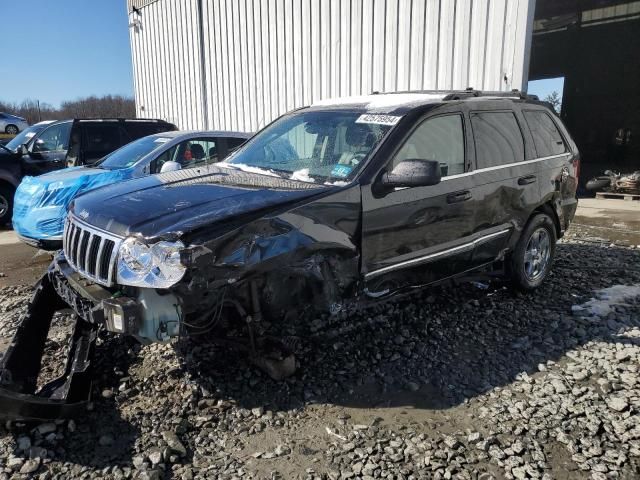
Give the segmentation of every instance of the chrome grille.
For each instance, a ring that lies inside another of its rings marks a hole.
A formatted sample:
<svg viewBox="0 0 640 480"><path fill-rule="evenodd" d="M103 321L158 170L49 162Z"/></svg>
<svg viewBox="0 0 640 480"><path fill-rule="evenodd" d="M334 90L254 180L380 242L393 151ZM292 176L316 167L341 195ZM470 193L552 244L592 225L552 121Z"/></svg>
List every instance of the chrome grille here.
<svg viewBox="0 0 640 480"><path fill-rule="evenodd" d="M96 282L106 286L112 286L114 282L116 255L122 239L116 236L87 225L76 218L68 215L65 225L63 237L63 248L66 259L73 268L84 276Z"/></svg>

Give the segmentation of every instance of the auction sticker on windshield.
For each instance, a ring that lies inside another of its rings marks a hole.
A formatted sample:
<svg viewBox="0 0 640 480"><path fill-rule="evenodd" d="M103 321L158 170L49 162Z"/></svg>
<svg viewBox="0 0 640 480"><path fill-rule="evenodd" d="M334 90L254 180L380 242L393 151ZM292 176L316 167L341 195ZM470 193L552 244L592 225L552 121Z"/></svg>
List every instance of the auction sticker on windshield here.
<svg viewBox="0 0 640 480"><path fill-rule="evenodd" d="M348 176L351 172L352 171L352 167L348 165L345 165L339 164L334 166L330 174L334 177L344 178Z"/></svg>
<svg viewBox="0 0 640 480"><path fill-rule="evenodd" d="M398 123L401 118L400 116L387 115L375 114L362 114L356 121L356 123L376 124L383 125L388 125L392 126Z"/></svg>
<svg viewBox="0 0 640 480"><path fill-rule="evenodd" d="M169 141L170 140L169 138L161 137L156 139L155 139L154 143L165 143Z"/></svg>

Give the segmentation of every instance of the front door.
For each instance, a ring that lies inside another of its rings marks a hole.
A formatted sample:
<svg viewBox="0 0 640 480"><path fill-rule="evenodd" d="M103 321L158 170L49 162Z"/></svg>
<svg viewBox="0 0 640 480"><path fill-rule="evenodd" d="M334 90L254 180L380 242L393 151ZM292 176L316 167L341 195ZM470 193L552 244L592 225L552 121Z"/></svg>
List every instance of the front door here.
<svg viewBox="0 0 640 480"><path fill-rule="evenodd" d="M22 157L22 161L23 171L25 175L35 176L66 167L65 160L68 148L72 122L63 122L54 124L42 131L32 143L28 153Z"/></svg>
<svg viewBox="0 0 640 480"><path fill-rule="evenodd" d="M440 164L443 178L439 184L425 187L399 188L385 194L376 194L376 187L362 186L363 208L362 268L367 288L371 291L379 291L415 281L414 274L428 283L450 276L465 269L473 248L474 217L475 209L472 193L472 177L466 174L469 167L470 139L465 119L461 112L451 112L428 117L419 121L384 168L389 171L405 159L437 160Z"/></svg>

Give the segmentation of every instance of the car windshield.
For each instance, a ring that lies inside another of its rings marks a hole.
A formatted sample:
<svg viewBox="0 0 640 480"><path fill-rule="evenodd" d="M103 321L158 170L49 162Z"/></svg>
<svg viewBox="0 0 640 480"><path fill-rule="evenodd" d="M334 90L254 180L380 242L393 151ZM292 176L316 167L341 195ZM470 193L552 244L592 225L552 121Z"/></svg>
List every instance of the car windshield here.
<svg viewBox="0 0 640 480"><path fill-rule="evenodd" d="M285 116L278 120L258 134L244 146L219 165L262 174L278 176L306 182L337 184L343 183L353 178L373 149L390 129L389 116L365 114L361 112L335 111L315 111L297 113Z"/></svg>
<svg viewBox="0 0 640 480"><path fill-rule="evenodd" d="M29 140L48 125L34 125L25 129L21 132L5 145L6 148L16 153L20 146L29 142Z"/></svg>
<svg viewBox="0 0 640 480"><path fill-rule="evenodd" d="M97 165L100 168L113 170L127 168L133 166L142 158L153 151L159 148L171 139L167 137L153 135L153 136L144 137L134 141L124 146L103 158Z"/></svg>

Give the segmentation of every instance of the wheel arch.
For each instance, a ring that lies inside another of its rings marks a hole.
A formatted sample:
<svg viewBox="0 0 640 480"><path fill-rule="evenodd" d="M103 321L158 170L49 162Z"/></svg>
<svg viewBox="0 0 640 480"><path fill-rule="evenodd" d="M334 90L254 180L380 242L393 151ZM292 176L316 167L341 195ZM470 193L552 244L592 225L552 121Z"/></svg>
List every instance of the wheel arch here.
<svg viewBox="0 0 640 480"><path fill-rule="evenodd" d="M558 240L564 235L564 231L562 229L560 219L558 214L556 210L553 205L553 202L550 200L542 204L535 209L534 210L529 218L529 220L538 213L543 213L549 216L553 221L556 231L556 236Z"/></svg>

